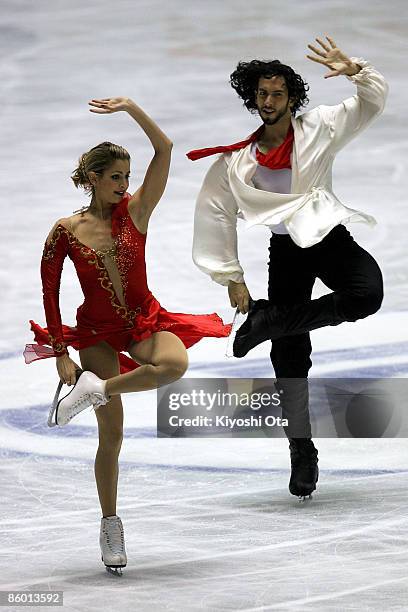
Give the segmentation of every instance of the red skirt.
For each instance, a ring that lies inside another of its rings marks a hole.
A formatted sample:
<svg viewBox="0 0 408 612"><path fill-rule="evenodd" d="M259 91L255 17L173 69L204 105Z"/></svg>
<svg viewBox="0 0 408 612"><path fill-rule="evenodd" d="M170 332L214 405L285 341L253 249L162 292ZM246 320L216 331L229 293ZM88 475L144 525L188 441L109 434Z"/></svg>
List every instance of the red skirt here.
<svg viewBox="0 0 408 612"><path fill-rule="evenodd" d="M164 331L172 332L181 339L187 349L205 337L227 337L231 330L231 324L225 325L222 320L216 313L201 315L168 312L157 303L156 312L150 312L148 316L140 315L136 317L135 326L130 329L121 324L104 325L102 330L97 328L70 327L62 324L63 335L65 344L77 350L83 349L106 340L119 354L120 374L134 370L138 365L134 360L122 353L128 349L132 341L139 342L149 337L155 332ZM53 350L49 345L49 337L47 328L43 328L30 319L31 329L34 333L34 338L37 344L27 344L23 354L27 364L37 360L56 356Z"/></svg>

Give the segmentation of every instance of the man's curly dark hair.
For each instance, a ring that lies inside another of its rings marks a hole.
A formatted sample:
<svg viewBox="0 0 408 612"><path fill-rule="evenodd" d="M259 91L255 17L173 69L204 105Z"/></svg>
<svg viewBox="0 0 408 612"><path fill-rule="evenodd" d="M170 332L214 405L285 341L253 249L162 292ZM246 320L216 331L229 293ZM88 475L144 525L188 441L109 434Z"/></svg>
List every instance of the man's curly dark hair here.
<svg viewBox="0 0 408 612"><path fill-rule="evenodd" d="M308 85L291 67L281 63L279 60L266 61L258 60L253 60L249 62L240 61L234 72L230 76L230 84L244 102L244 106L252 113L257 112L256 99L256 91L258 87L259 78L262 77L280 76L284 77L288 91L289 98L293 98L295 101L291 109L292 115L295 115L298 110L310 101L306 93L309 89Z"/></svg>

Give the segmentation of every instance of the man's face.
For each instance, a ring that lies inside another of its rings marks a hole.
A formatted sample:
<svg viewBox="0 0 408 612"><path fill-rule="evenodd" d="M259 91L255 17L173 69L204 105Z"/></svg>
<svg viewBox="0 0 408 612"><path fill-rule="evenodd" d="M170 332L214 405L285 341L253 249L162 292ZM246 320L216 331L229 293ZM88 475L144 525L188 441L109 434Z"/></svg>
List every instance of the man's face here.
<svg viewBox="0 0 408 612"><path fill-rule="evenodd" d="M256 103L259 114L265 125L272 125L277 123L283 117L289 117L291 113L290 110L290 101L288 95L288 91L284 77L280 76L275 76L268 78L260 77L258 84L258 88L256 91Z"/></svg>

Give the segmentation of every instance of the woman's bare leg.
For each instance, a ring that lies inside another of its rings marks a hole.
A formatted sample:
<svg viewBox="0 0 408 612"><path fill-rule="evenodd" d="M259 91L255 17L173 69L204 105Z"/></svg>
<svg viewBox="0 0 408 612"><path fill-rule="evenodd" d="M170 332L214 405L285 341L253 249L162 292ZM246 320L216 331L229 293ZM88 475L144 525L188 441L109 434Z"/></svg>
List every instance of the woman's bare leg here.
<svg viewBox="0 0 408 612"><path fill-rule="evenodd" d="M154 389L174 381L182 377L188 366L188 359L187 352L181 340L172 333L163 331L152 334L149 338L138 343L133 343L128 349L130 356L138 363L142 365L134 371L110 378L107 381L105 390L108 396L115 396L119 394Z"/></svg>
<svg viewBox="0 0 408 612"><path fill-rule="evenodd" d="M95 411L98 423L99 443L95 461L95 475L102 512L104 517L116 514L117 485L118 481L118 460L123 437L123 410L120 393L132 392L153 389L178 379L184 374L188 365L187 352L181 340L170 332L157 332L144 341L132 344L128 351L132 358L141 365L133 372L119 375L119 363L117 353L106 341L79 351L82 368L92 372L102 379L107 381L106 391L110 398L108 403Z"/></svg>
<svg viewBox="0 0 408 612"><path fill-rule="evenodd" d="M104 517L116 514L116 509L118 474L118 458L121 447L123 435L123 409L120 395L116 395L100 410L95 411L98 424L99 444L95 460L95 476L102 513ZM105 342L101 342L95 345L80 351L81 366L85 370L91 371L104 380L117 376L119 372L119 365L117 352Z"/></svg>

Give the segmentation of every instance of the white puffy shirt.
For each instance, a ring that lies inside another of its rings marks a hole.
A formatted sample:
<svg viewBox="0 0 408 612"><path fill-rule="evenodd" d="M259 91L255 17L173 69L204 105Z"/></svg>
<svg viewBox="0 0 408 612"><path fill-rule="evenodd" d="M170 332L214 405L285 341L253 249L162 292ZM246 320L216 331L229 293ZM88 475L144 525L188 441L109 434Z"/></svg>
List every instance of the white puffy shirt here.
<svg viewBox="0 0 408 612"><path fill-rule="evenodd" d="M291 158L292 178L290 193L277 193L256 189L252 183L258 164L251 153L251 144L239 150L220 155L208 170L197 199L194 224L193 259L196 265L216 282L227 286L229 281L243 282L243 270L238 260L236 223L238 215L244 219L247 227L259 224L273 227L283 223L294 242L303 249L318 243L337 225L349 221L360 221L372 226L377 223L372 216L346 206L339 201L332 189L332 166L336 153L372 122L383 111L388 90L384 77L363 59L352 57L352 61L362 67L358 74L346 78L357 85L357 94L334 106L322 105L293 118L294 140Z"/></svg>
<svg viewBox="0 0 408 612"><path fill-rule="evenodd" d="M276 169L271 169L258 163L256 170L251 182L256 189L260 189L264 191L279 193L290 193L291 185L291 175L292 173L290 168ZM283 234L288 234L285 224L282 222L278 224L270 227L270 228L274 233ZM257 142L253 142L251 149L251 154L256 161Z"/></svg>

